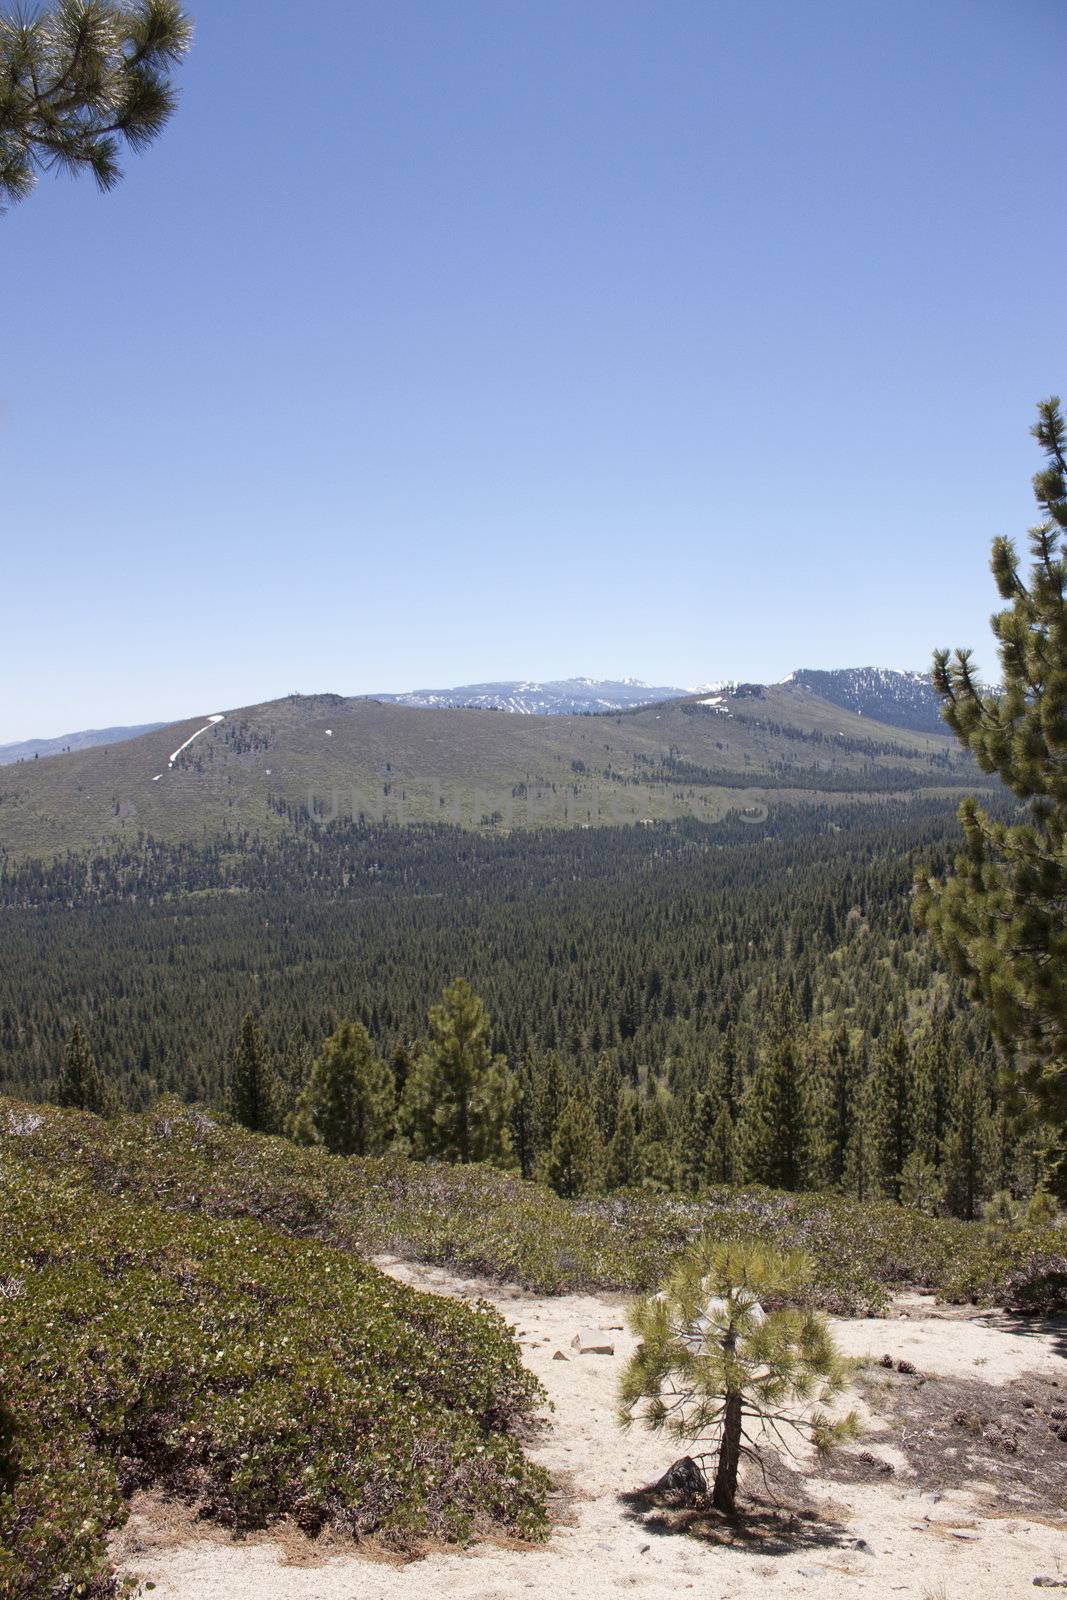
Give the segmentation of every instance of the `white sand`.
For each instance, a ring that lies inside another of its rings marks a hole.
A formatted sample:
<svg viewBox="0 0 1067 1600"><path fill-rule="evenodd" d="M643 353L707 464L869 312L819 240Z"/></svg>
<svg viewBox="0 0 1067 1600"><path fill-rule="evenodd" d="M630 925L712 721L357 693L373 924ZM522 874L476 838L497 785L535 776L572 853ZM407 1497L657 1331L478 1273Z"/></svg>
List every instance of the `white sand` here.
<svg viewBox="0 0 1067 1600"><path fill-rule="evenodd" d="M773 1596L906 1596L921 1600L1001 1600L1044 1592L1032 1586L1037 1574L1067 1579L1067 1524L991 1516L966 1493L919 1494L905 1473L860 1486L811 1480L809 1490L826 1510L830 1538L789 1550L715 1547L681 1534L656 1534L629 1513L617 1496L656 1479L673 1457L669 1441L635 1430L625 1433L614 1422L615 1381L634 1343L629 1331L609 1331L615 1355L575 1355L569 1342L579 1330L607 1330L626 1321L623 1297L540 1297L406 1263L382 1262L395 1277L428 1291L491 1300L517 1329L528 1365L544 1383L555 1406L550 1429L533 1452L574 1497L546 1546L528 1550L487 1541L466 1552L435 1553L400 1568L356 1553L320 1556L303 1541L265 1534L241 1543L191 1530L179 1521L167 1531L156 1507L134 1516L116 1548L129 1573L153 1583L159 1600L468 1600L519 1600L529 1594L599 1600L631 1591L647 1600L697 1593L720 1600L762 1600ZM908 1358L922 1371L1007 1384L1028 1370L1067 1377L1052 1334L1013 1332L1003 1317L938 1313L931 1302L914 1295L898 1302L899 1317L835 1322L840 1343L851 1353ZM871 1448L904 1466L898 1453L872 1442ZM557 1349L570 1359L552 1360Z"/></svg>

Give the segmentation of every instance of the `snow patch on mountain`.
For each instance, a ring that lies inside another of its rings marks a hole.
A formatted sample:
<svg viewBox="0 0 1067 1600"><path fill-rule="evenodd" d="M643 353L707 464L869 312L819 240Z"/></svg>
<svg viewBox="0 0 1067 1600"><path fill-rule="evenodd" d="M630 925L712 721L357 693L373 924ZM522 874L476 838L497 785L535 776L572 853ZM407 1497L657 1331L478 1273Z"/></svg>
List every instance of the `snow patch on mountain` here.
<svg viewBox="0 0 1067 1600"><path fill-rule="evenodd" d="M635 677L609 681L577 676L573 679L544 681L522 680L471 684L448 689L420 689L398 694L380 694L370 697L384 702L428 708L471 708L503 711L518 715L576 715L615 712L685 696L689 691L675 686L652 686Z"/></svg>

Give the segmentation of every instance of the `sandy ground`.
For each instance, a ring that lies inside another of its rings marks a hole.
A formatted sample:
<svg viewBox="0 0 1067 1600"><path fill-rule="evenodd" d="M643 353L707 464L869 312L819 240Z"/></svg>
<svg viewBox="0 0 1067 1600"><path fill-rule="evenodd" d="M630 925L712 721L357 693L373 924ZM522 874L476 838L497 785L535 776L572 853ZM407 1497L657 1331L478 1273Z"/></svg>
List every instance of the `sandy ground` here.
<svg viewBox="0 0 1067 1600"><path fill-rule="evenodd" d="M467 1551L433 1553L400 1567L350 1551L331 1556L283 1533L233 1543L146 1503L134 1514L115 1551L127 1570L163 1600L484 1600L522 1600L528 1593L593 1600L630 1592L647 1600L693 1592L723 1600L766 1600L766 1596L915 1596L917 1600L1002 1600L1035 1593L1035 1577L1061 1580L1067 1600L1067 1521L990 1512L988 1492L918 1490L902 1455L882 1440L863 1441L871 1452L895 1462L895 1475L859 1484L816 1475L785 1485L783 1496L809 1496L807 1518L764 1523L746 1542L723 1543L674 1530L647 1501L636 1506L620 1498L657 1478L671 1460L670 1442L639 1431L622 1432L613 1420L616 1378L633 1346L622 1297L574 1296L545 1298L407 1263L384 1261L385 1270L422 1290L492 1301L516 1328L528 1364L546 1386L554 1406L549 1429L533 1450L564 1491L555 1503L561 1518L547 1546L530 1549L487 1541ZM1021 1333L996 1314L943 1312L923 1297L898 1300L893 1317L835 1322L839 1342L851 1355L907 1359L921 1372L1007 1385L1028 1372L1056 1378L1067 1389L1067 1337L1062 1329ZM577 1355L570 1342L579 1330L603 1330L614 1355Z"/></svg>

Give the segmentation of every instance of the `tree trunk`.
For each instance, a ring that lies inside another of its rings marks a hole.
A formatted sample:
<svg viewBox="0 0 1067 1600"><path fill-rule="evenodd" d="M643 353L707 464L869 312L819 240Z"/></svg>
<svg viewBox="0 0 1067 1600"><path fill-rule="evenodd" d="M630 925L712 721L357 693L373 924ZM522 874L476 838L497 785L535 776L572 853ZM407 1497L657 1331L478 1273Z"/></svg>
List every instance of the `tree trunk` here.
<svg viewBox="0 0 1067 1600"><path fill-rule="evenodd" d="M731 1515L735 1512L737 1482L740 1460L742 1425L742 1394L738 1391L727 1391L721 1436L711 1503L717 1509Z"/></svg>

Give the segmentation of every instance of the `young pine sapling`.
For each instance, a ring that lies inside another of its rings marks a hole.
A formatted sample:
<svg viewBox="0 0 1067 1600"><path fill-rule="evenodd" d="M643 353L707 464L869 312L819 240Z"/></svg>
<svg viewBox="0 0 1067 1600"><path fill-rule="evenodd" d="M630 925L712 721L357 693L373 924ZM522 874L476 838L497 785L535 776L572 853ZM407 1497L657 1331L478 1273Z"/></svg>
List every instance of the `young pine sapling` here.
<svg viewBox="0 0 1067 1600"><path fill-rule="evenodd" d="M630 1321L641 1341L620 1382L620 1421L627 1426L635 1421L705 1449L695 1455L702 1466L714 1458L712 1505L729 1515L735 1511L739 1468L745 1457L763 1466L762 1456L769 1446L780 1445L791 1454L790 1437L806 1437L822 1454L860 1432L855 1412L833 1420L824 1407L846 1387L852 1365L839 1354L824 1318L809 1307L788 1303L803 1298L811 1280L812 1263L800 1254L787 1255L757 1245L723 1244L701 1239L686 1253L661 1292L638 1302Z"/></svg>

